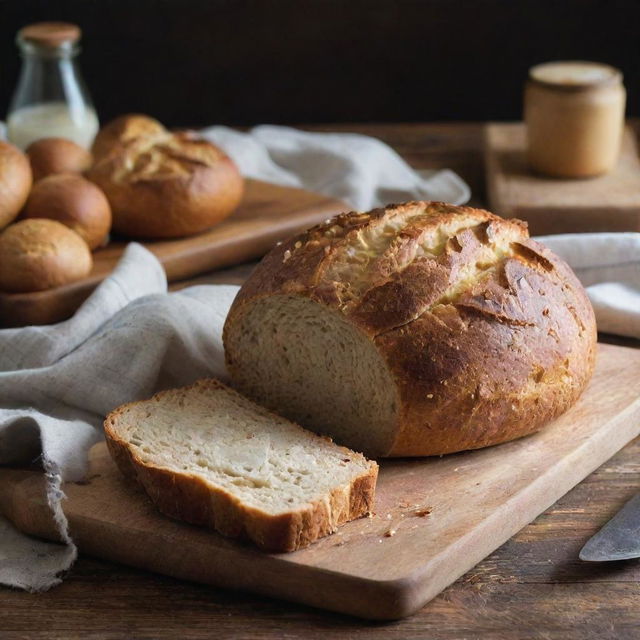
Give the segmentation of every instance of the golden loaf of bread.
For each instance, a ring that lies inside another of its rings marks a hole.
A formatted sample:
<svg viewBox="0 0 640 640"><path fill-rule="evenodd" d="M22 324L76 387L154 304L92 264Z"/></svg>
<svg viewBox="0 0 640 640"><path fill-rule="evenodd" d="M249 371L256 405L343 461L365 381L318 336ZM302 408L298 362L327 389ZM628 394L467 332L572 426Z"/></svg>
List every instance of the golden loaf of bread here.
<svg viewBox="0 0 640 640"><path fill-rule="evenodd" d="M224 341L227 366L235 387L257 402L317 432L332 436L337 442L372 456L417 456L442 454L497 444L535 432L574 403L590 379L595 363L596 329L593 311L583 288L568 266L548 249L529 238L526 225L516 220L504 220L486 211L434 202L414 202L363 213L342 214L274 248L261 262L237 295L224 326Z"/></svg>
<svg viewBox="0 0 640 640"><path fill-rule="evenodd" d="M136 125L128 128L121 121L122 137L119 143L114 142L114 134L97 141L96 161L86 176L103 190L111 206L113 217L113 230L128 236L152 238L167 238L187 236L201 232L224 219L237 208L243 193L243 180L235 164L223 151L207 141L198 139L187 133L175 134L163 129L159 131ZM115 134L108 124L107 130Z"/></svg>

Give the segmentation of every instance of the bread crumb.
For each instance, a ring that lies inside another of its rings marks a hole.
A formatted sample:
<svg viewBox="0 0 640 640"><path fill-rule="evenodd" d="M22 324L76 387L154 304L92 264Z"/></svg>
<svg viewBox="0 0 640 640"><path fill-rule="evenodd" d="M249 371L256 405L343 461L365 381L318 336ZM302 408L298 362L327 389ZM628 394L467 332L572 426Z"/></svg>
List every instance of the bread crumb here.
<svg viewBox="0 0 640 640"><path fill-rule="evenodd" d="M391 537L396 534L397 530L392 528L392 529L387 530L384 534L384 537Z"/></svg>
<svg viewBox="0 0 640 640"><path fill-rule="evenodd" d="M284 253L283 259L283 263L290 259L291 255L291 251L287 249Z"/></svg>
<svg viewBox="0 0 640 640"><path fill-rule="evenodd" d="M434 396L434 394L430 393L425 396L430 399L432 399Z"/></svg>
<svg viewBox="0 0 640 640"><path fill-rule="evenodd" d="M426 517L432 513L432 508L429 507L425 508L419 509L414 512L415 517Z"/></svg>
<svg viewBox="0 0 640 640"><path fill-rule="evenodd" d="M298 249L302 247L302 243L299 241L297 241L294 246L297 250Z"/></svg>
<svg viewBox="0 0 640 640"><path fill-rule="evenodd" d="M386 517L387 520L391 520L392 518L392 517L391 513L388 513Z"/></svg>

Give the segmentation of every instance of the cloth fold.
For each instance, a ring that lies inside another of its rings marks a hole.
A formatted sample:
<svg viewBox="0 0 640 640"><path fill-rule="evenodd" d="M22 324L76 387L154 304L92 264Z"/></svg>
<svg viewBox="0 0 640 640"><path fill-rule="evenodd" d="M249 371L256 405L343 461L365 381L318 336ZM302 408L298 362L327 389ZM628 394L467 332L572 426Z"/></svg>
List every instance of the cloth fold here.
<svg viewBox="0 0 640 640"><path fill-rule="evenodd" d="M567 234L536 237L566 261L586 288L595 312L599 331L640 339L640 233L609 233Z"/></svg>
<svg viewBox="0 0 640 640"><path fill-rule="evenodd" d="M87 451L102 438L102 422L106 413L120 404L148 396L160 389L189 383L207 375L225 379L221 334L227 311L237 291L235 286L201 286L170 294L162 267L153 254L138 244L130 244L111 276L102 283L70 320L55 325L2 330L0 334L0 464L26 464L41 456L48 480L48 500L67 545L63 546L31 540L20 534L5 520L0 519L0 583L32 590L43 590L60 582L59 574L69 568L76 556L76 550L67 533L67 525L62 508L61 482L82 480L87 472Z"/></svg>
<svg viewBox="0 0 640 640"><path fill-rule="evenodd" d="M246 133L220 126L210 127L199 132L202 136L225 149L239 167L243 175L285 186L296 187L338 198L357 210L368 210L385 204L419 199L443 201L459 204L467 202L470 196L469 186L451 170L414 170L388 145L372 137L356 134L306 132L283 126L261 125Z"/></svg>

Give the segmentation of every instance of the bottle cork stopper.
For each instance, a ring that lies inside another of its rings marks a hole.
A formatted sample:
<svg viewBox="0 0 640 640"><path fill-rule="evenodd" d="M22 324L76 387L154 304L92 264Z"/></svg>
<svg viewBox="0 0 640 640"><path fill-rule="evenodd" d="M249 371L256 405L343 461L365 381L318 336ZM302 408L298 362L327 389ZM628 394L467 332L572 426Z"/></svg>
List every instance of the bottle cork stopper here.
<svg viewBox="0 0 640 640"><path fill-rule="evenodd" d="M45 47L54 48L66 43L75 43L81 38L81 31L80 27L72 23L58 22L42 22L26 26L19 30L18 34L18 38Z"/></svg>

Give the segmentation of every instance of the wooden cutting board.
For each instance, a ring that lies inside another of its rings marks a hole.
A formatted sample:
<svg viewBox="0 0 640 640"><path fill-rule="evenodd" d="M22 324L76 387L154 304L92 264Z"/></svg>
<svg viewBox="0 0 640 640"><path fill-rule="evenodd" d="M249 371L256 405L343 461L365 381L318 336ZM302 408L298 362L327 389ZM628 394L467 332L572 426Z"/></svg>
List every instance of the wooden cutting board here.
<svg viewBox="0 0 640 640"><path fill-rule="evenodd" d="M488 124L485 130L485 157L487 192L490 210L504 217L516 217L527 221L532 235L580 232L621 231L640 231L640 165L634 132L629 128L625 129L619 161L616 168L608 174L598 177L586 179L562 179L548 178L533 174L528 168L525 156L526 142L526 130L522 123Z"/></svg>
<svg viewBox="0 0 640 640"><path fill-rule="evenodd" d="M640 432L640 350L601 344L595 376L576 406L538 434L505 445L437 458L382 461L374 516L349 523L332 536L293 554L267 554L207 531L159 515L144 494L123 480L102 443L92 450L88 483L64 485L68 499L64 503L73 537L83 553L180 578L224 587L244 589L372 619L394 619L413 613L522 528L626 444ZM25 532L50 539L57 538L43 498L43 476L35 472L0 469L0 510Z"/></svg>
<svg viewBox="0 0 640 640"><path fill-rule="evenodd" d="M244 199L238 209L226 220L206 232L186 238L172 240L143 242L159 259L164 266L169 282L191 277L201 273L251 260L262 256L277 242L339 213L348 210L348 206L341 201L299 189L280 186L255 180L247 179ZM95 288L113 269L123 252L127 242L118 240L95 252L93 270L87 278L69 285L45 291L25 294L12 294L0 293L0 325L9 326L53 323L70 317Z"/></svg>

